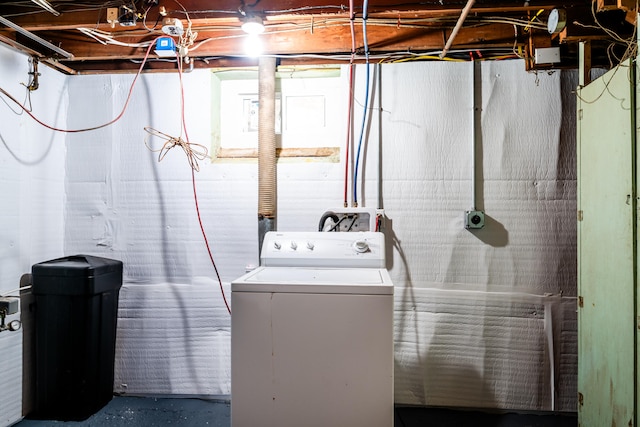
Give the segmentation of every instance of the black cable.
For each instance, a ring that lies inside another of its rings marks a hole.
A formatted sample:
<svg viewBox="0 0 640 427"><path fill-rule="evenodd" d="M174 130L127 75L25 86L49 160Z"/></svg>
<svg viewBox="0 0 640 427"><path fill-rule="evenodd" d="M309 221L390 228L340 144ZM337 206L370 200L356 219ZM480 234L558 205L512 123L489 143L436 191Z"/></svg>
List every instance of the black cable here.
<svg viewBox="0 0 640 427"><path fill-rule="evenodd" d="M319 223L318 230L320 232L324 230L325 222L326 224L327 219L331 218L334 222L335 223L339 223L339 220L337 216L334 212L329 211L322 215Z"/></svg>
<svg viewBox="0 0 640 427"><path fill-rule="evenodd" d="M358 218L358 215L356 214L355 213L353 219L351 223L347 229L347 231L351 231L355 223Z"/></svg>
<svg viewBox="0 0 640 427"><path fill-rule="evenodd" d="M332 228L329 229L330 232L337 231L335 232L340 231L338 228L342 222L347 217L345 216L344 216L341 218L336 222L335 223Z"/></svg>

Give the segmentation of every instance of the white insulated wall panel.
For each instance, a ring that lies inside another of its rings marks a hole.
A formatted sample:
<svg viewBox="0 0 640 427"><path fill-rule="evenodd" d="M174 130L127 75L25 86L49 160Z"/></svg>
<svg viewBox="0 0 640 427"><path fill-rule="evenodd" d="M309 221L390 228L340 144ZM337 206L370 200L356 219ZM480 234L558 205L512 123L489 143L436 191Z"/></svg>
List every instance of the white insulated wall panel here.
<svg viewBox="0 0 640 427"><path fill-rule="evenodd" d="M383 115L383 189L385 211L392 220L393 251L392 276L399 288L396 296L436 290L486 292L489 299L494 293L542 295L575 295L575 137L560 128L573 125L574 103L560 96L563 86L560 73L536 76L515 68L523 64L514 61L507 63L484 63L479 77L483 85L478 104L482 107L481 132L476 141L482 152L477 164L477 208L486 211L486 228L467 232L463 226L463 212L472 206L471 181L472 166L471 67L469 63L434 66L415 64L408 67L389 67L382 91L388 115ZM449 315L452 324L483 325L482 331L452 328L443 333L453 341L449 347L440 343L439 320L427 311L416 312L414 325L421 344L404 351L396 380L397 403L556 410L575 410L575 351L573 332L556 326L540 329L541 318L526 320L506 314L483 313L475 322L470 320L474 315L461 303ZM479 371L480 380L469 388L490 387L479 393L457 389L455 369ZM435 366L447 372L452 381L429 379L423 368ZM509 331L509 345L504 347L490 335ZM463 349L469 332L482 346ZM396 301L398 311L409 311L410 301ZM512 381L508 370L522 367L521 376ZM555 342L554 353L542 353L544 343ZM437 352L428 351L433 343L444 354L453 353L442 360ZM503 332L489 317L502 321ZM557 324L564 316L545 318ZM570 297L564 308L576 303ZM525 354L531 357L527 362L520 359ZM407 332L402 326L395 333ZM522 392L534 388L535 394ZM547 374L552 365L554 376ZM415 98L419 103L404 102Z"/></svg>
<svg viewBox="0 0 640 427"><path fill-rule="evenodd" d="M471 65L467 63L421 63L372 66L373 82L382 81L382 88L372 90L371 117L359 175L366 179L358 189L360 206L385 208L388 264L396 289L396 403L472 406L530 410L575 410L575 328L569 317L548 314L569 312L575 296L575 152L571 118L576 110L566 94L571 88L560 73L527 74L521 61L482 63L481 125L478 206L487 212L487 227L473 233L463 228L463 213L471 205ZM69 253L88 253L120 259L125 263L125 291L122 296L116 377L137 394L181 394L222 393L229 388L223 349L209 359L196 356L190 358L192 386L172 364L160 378L147 373L168 367L169 359L187 357L180 347L198 335L202 347L224 349L228 326L223 315L209 319L220 331L219 335L188 330L180 338L166 325L193 316L188 305L178 306L168 297L180 285L180 300L221 308L220 295L195 215L190 172L182 150L172 150L161 163L145 146L145 125L175 136L180 135L178 78L175 74L141 76L127 113L117 124L88 138L71 134L68 139L67 224L65 250ZM257 265L257 162L221 160L212 164L203 161L196 178L203 223L222 279L227 283L242 274L247 265ZM278 161L278 230L315 230L322 211L342 204L344 164L301 159ZM123 104L132 76L81 76L71 80L69 117L76 121L98 123L113 119ZM207 71L197 70L185 76L186 118L191 141L206 144L217 130L210 128L211 100L201 94L208 92L211 78ZM364 93L364 66L357 66L354 121L357 141ZM199 286L207 282L212 294L203 300ZM474 300L460 300L455 292L474 292ZM169 309L166 319L156 319L162 307ZM465 385L461 371L477 378ZM555 295L551 309L544 302L547 294ZM95 107L95 99L108 100L108 105ZM160 336L170 338L171 346L162 346ZM429 296L440 298L435 306Z"/></svg>
<svg viewBox="0 0 640 427"><path fill-rule="evenodd" d="M487 214L487 226L482 230L470 232L463 228L463 212L471 207L472 135L469 92L471 88L470 63L435 66L426 73L420 64L390 68L383 89L383 99L389 99L388 116L383 115L383 172L384 206L393 223L393 230L404 247L413 280L418 286L428 283L459 284L466 288L505 291L548 292L575 295L575 277L564 273L563 281L555 281L555 271L565 268L570 272L575 264L575 219L566 213L575 210L575 180L570 165L553 159L561 153L570 157L576 155L573 141L560 139L561 114L560 73L536 77L521 70L519 61L484 63L482 69L482 133L477 142L482 148L482 157L478 162L478 207ZM403 267L395 252L394 267ZM527 118L518 118L521 111L526 111ZM415 98L415 103L403 102ZM428 259L426 264L417 258Z"/></svg>
<svg viewBox="0 0 640 427"><path fill-rule="evenodd" d="M395 289L395 400L404 404L439 406L524 409L533 408L549 411L570 409L574 397L561 388L576 387L570 383L572 376L567 373L575 362L571 355L576 349L567 347L575 340L565 328L575 312L575 299L563 299L558 296L543 296L513 293L495 293L427 288L400 288ZM531 392L512 394L513 390L528 390ZM560 345L562 339L569 342Z"/></svg>
<svg viewBox="0 0 640 427"><path fill-rule="evenodd" d="M0 95L0 150L0 192L2 199L0 206L0 295L19 288L21 275L29 273L32 264L62 255L63 234L65 150L64 136L46 129L37 123L4 95ZM0 333L0 369L2 373L4 394L0 400L0 426L11 425L23 416L23 405L28 408L29 401L23 402L23 331L15 332L5 331ZM46 67L41 67L40 88L31 93L32 113L41 120L53 126L65 126L67 108L66 77ZM0 47L0 86L21 102L26 102L26 88L20 83L27 83L29 79L28 57L5 47ZM20 313L6 317L7 322L20 319ZM29 384L25 384L26 394L30 391Z"/></svg>
<svg viewBox="0 0 640 427"><path fill-rule="evenodd" d="M120 296L114 387L114 392L138 395L173 395L218 397L230 394L230 319L225 306L218 296L218 284L208 278L193 278L193 283L185 284L176 283L150 284L127 284L122 288ZM229 293L229 286L225 284L225 290Z"/></svg>

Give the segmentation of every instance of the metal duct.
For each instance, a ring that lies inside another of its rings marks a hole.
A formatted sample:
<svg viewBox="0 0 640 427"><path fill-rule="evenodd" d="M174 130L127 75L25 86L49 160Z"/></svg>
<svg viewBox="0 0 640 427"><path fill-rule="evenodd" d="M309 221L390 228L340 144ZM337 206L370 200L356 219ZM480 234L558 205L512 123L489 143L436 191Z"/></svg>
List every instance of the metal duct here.
<svg viewBox="0 0 640 427"><path fill-rule="evenodd" d="M259 105L258 128L258 184L259 188L258 199L258 211L259 253L261 252L264 235L269 231L275 230L276 198L276 146L275 123L275 81L276 59L271 57L259 57Z"/></svg>

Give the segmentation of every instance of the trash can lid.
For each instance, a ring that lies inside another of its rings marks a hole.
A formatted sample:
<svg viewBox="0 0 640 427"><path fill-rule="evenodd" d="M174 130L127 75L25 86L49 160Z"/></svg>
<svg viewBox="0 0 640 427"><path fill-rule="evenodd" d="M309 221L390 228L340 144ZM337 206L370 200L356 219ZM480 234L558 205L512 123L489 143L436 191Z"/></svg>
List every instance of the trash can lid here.
<svg viewBox="0 0 640 427"><path fill-rule="evenodd" d="M122 285L122 268L123 264L121 261L86 255L76 255L68 257L60 258L32 265L32 293L36 295L95 295L120 289Z"/></svg>
<svg viewBox="0 0 640 427"><path fill-rule="evenodd" d="M72 277L80 276L87 277L97 276L113 272L118 272L122 271L122 261L87 255L75 255L42 262L32 266L32 275L38 275Z"/></svg>

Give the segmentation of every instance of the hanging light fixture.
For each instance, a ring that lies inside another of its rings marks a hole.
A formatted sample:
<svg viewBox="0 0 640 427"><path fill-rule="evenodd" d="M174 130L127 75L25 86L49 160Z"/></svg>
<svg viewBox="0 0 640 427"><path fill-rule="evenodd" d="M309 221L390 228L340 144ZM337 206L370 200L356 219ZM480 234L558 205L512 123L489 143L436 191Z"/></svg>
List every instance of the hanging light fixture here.
<svg viewBox="0 0 640 427"><path fill-rule="evenodd" d="M250 35L256 35L261 34L265 31L265 27L262 20L259 16L253 15L247 15L244 19L241 27L244 32Z"/></svg>
<svg viewBox="0 0 640 427"><path fill-rule="evenodd" d="M32 2L49 12L53 14L54 16L58 16L61 14L55 9L54 9L50 2L47 0L32 0Z"/></svg>
<svg viewBox="0 0 640 427"><path fill-rule="evenodd" d="M251 57L261 56L263 47L259 35L264 33L265 29L262 18L256 15L246 14L241 25L242 30L247 34L244 44L244 49L246 54Z"/></svg>

